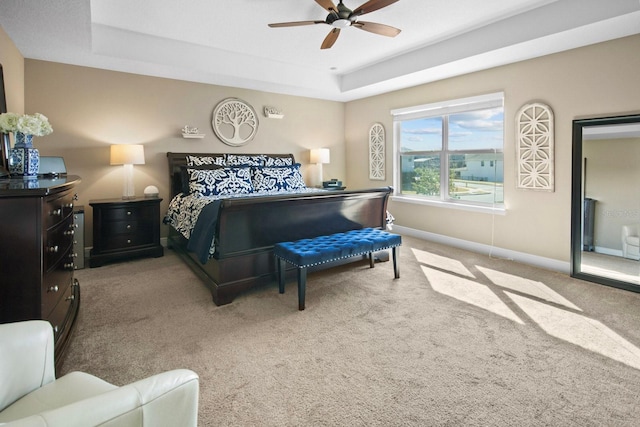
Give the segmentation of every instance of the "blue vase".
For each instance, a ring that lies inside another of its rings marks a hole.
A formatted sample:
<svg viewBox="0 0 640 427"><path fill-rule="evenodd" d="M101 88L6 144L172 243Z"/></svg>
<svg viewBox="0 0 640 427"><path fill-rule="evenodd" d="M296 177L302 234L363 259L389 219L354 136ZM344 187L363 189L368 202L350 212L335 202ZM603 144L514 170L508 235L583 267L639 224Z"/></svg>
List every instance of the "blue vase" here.
<svg viewBox="0 0 640 427"><path fill-rule="evenodd" d="M26 179L30 179L37 178L39 170L39 163L40 159L38 150L32 146L33 135L26 135L20 132L15 132L15 142L14 146L9 153L9 171L12 176L21 176Z"/></svg>

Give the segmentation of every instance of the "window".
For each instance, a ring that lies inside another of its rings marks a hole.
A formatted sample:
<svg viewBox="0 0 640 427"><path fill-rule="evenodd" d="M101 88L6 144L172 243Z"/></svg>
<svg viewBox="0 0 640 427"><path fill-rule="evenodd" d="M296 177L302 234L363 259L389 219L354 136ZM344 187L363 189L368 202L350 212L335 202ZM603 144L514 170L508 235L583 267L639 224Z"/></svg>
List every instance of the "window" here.
<svg viewBox="0 0 640 427"><path fill-rule="evenodd" d="M395 110L391 112L394 119L394 184L397 196L428 201L485 206L503 205L503 136L504 126L503 93L493 94Z"/></svg>

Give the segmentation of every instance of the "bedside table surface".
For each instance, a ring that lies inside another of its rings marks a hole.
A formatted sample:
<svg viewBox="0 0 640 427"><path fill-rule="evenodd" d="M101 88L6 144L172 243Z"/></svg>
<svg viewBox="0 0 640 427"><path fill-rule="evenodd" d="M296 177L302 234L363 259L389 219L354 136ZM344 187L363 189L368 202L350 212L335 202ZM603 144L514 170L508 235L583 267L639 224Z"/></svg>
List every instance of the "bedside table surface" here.
<svg viewBox="0 0 640 427"><path fill-rule="evenodd" d="M120 205L133 204L143 202L158 202L163 200L162 198L154 197L147 198L145 197L138 197L134 199L111 198L107 199L103 199L89 200L89 204L93 206L94 205L105 205L122 204Z"/></svg>

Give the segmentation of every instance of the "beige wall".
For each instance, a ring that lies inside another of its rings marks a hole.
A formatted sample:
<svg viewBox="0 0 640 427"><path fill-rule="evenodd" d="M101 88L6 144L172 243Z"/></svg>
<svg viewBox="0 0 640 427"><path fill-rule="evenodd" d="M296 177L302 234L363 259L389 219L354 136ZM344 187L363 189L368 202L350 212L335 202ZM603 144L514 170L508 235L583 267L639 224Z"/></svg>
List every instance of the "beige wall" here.
<svg viewBox="0 0 640 427"><path fill-rule="evenodd" d="M569 261L570 239L571 126L572 119L640 111L640 87L637 83L637 71L640 67L640 35L626 38L462 76L344 104L233 88L141 76L32 60L25 60L25 112L42 112L50 117L55 132L35 143L44 155L63 155L71 173L81 175L80 202L86 205L90 199L116 197L121 194L121 170L108 165L108 146L113 143L145 143L147 164L136 168L136 184L139 194L146 185L158 185L163 197L169 197L165 152L172 151L291 152L304 164L308 163L308 148L331 147L331 164L325 165L324 176L341 178L351 189L392 184L392 132L391 109L499 91L505 91L505 193L506 215L493 215L391 202L389 206L399 225L475 242L563 261ZM556 161L555 192L539 192L516 189L514 115L521 106L532 101L541 101L551 106L555 114ZM262 118L257 138L244 147L234 148L222 144L213 134L210 124L211 113L216 103L227 97L241 98L253 105ZM387 132L387 181L368 180L368 130L375 122L382 122ZM178 130L186 124L198 127L208 135L202 140L184 140ZM266 119L260 114L264 105L274 105L284 111L284 120ZM87 245L91 244L91 213L87 206ZM310 167L305 166L306 174L309 179Z"/></svg>
<svg viewBox="0 0 640 427"><path fill-rule="evenodd" d="M34 144L42 155L64 156L69 174L81 175L82 182L78 189L79 203L85 205L87 237L84 244L92 245L92 213L88 204L91 199L116 198L122 196L122 167L109 166L109 145L128 143L144 144L146 164L135 167L134 176L137 194L141 194L147 185L157 185L163 198L162 211L166 211L169 195L169 182L166 152L206 152L293 153L298 161L303 164L303 172L308 181L312 166L308 165L310 148L326 147L331 149L331 163L324 166L325 176L344 176L345 162L344 133L344 103L274 94L270 93L129 74L28 59L25 63L25 96L27 113L39 112L48 116L54 129L52 134L35 140ZM211 127L211 114L217 103L228 97L240 98L253 106L260 118L259 130L254 140L242 147L229 147L216 138ZM179 130L186 124L197 127L206 135L204 139L183 139ZM278 107L284 114L284 119L268 119L261 113L265 105ZM168 229L163 225L162 235L166 235Z"/></svg>
<svg viewBox="0 0 640 427"><path fill-rule="evenodd" d="M4 30L0 26L0 64L2 64L7 104L7 110L11 112L20 113L24 113L24 93L25 89L24 74L24 66L25 60Z"/></svg>
<svg viewBox="0 0 640 427"><path fill-rule="evenodd" d="M562 261L570 261L570 235L572 119L640 111L640 85L637 80L640 67L640 35L626 38L457 77L348 103L346 107L345 129L349 166L346 177L351 186L378 186L384 182L368 180L367 162L353 162L349 160L368 156L368 130L376 121L383 124L387 134L387 185L392 185L392 120L389 110L410 106L501 91L505 92L505 195L506 215L495 215L409 204L392 201L390 207L398 225ZM515 132L514 119L518 108L533 101L539 101L551 106L555 115L555 192L540 192L516 189Z"/></svg>
<svg viewBox="0 0 640 427"><path fill-rule="evenodd" d="M596 199L595 210L595 216L594 243L597 251L608 253L622 252L621 234L623 225L640 223L640 190L637 184L640 180L640 139L634 139L592 140L583 142L583 158L587 160L585 178L586 186L585 197Z"/></svg>

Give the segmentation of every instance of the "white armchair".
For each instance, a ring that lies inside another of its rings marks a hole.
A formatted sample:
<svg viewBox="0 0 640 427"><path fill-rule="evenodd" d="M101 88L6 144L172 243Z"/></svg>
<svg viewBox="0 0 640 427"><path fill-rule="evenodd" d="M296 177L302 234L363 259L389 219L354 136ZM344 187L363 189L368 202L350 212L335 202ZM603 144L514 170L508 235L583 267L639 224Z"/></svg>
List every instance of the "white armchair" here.
<svg viewBox="0 0 640 427"><path fill-rule="evenodd" d="M121 387L117 387L87 373L73 372L55 380L53 351L54 343L51 325L47 321L34 320L0 325L0 425L13 427L32 426L44 427L59 426L71 427L76 426L197 426L199 383L198 375L190 370L182 369L165 372Z"/></svg>
<svg viewBox="0 0 640 427"><path fill-rule="evenodd" d="M632 225L626 225L622 227L622 241L623 257L635 260L640 260L640 224L634 224Z"/></svg>

